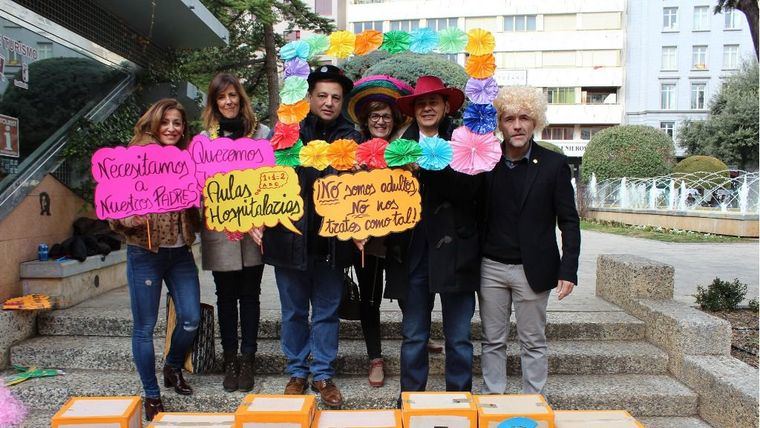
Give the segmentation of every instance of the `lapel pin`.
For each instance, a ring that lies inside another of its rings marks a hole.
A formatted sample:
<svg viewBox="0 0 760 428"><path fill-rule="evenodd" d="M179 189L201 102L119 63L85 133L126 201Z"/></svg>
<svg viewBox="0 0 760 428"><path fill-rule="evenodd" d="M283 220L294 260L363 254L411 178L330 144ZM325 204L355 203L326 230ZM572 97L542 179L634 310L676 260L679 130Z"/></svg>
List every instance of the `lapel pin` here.
<svg viewBox="0 0 760 428"><path fill-rule="evenodd" d="M536 164L538 164L538 159L533 159L533 163Z"/></svg>

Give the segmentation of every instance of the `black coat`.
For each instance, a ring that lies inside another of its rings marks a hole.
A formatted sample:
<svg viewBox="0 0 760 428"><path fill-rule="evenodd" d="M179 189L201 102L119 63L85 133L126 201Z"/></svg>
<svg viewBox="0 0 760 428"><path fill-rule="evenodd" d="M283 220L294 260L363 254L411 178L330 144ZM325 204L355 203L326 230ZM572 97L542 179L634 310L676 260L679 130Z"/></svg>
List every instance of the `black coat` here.
<svg viewBox="0 0 760 428"><path fill-rule="evenodd" d="M404 299L408 288L409 264L421 255L409 252L413 234L423 234L426 241L429 271L429 291L433 293L476 291L479 287L480 277L480 265L477 221L478 217L477 196L482 180L482 175L472 176L454 171L449 166L440 171L419 170L417 174L420 185L422 211L421 216L423 221L412 230L390 235L386 240L386 274L387 282L385 296L389 298ZM453 128L449 119L443 121L439 129L439 137L450 141ZM406 131L402 138L413 140L419 140L419 128L414 122Z"/></svg>
<svg viewBox="0 0 760 428"><path fill-rule="evenodd" d="M537 293L555 288L559 279L566 280L577 285L577 274L580 245L579 217L575 205L574 191L571 182L571 172L565 156L546 149L533 142L521 204L518 223L520 253L525 273L530 286ZM500 161L492 171L486 173L483 198L482 225L481 231L484 237L488 232L490 202L494 193L504 191L493 187L493 177L499 168L507 168L504 161ZM556 233L557 225L561 232L563 256L561 258L557 244Z"/></svg>
<svg viewBox="0 0 760 428"><path fill-rule="evenodd" d="M263 253L262 258L264 263L278 267L290 268L305 271L308 265L309 247L317 237L316 233L322 220L316 213L313 202L313 186L316 179L329 175L337 174L336 170L328 167L323 171L306 167L297 167L296 171L301 189L300 194L304 202L304 215L294 224L302 235L296 234L279 225L273 228L266 229L263 238ZM310 114L301 122L300 137L305 146L312 140L323 140L330 142L339 139L352 139L356 141L361 141L361 135L350 122L341 116L334 122L324 127L316 116ZM327 250L326 259L332 266L342 268L350 265L357 250L352 241L340 241L336 238L327 238Z"/></svg>

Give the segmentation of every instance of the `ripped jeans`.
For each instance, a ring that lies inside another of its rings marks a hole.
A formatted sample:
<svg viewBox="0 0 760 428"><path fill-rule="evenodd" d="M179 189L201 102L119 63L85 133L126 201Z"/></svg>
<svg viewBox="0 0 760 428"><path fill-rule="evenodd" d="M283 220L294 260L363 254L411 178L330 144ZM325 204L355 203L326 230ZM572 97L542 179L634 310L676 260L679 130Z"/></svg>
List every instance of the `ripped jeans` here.
<svg viewBox="0 0 760 428"><path fill-rule="evenodd" d="M166 284L169 292L174 300L177 318L177 325L172 336L172 346L167 356L165 364L172 367L182 367L185 354L192 344L198 328L200 316L200 297L198 273L191 249L186 246L175 248L161 247L157 254L139 246L127 245L127 276L133 321L132 347L133 357L143 386L145 397L156 398L161 396L155 373L155 357L153 334L159 312L162 287L162 281Z"/></svg>

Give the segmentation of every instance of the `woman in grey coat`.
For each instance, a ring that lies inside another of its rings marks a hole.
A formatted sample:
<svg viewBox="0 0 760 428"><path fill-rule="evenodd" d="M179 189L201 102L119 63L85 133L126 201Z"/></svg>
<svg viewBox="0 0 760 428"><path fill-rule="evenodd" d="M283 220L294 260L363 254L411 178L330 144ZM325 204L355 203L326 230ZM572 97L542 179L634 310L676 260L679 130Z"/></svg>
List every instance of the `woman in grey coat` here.
<svg viewBox="0 0 760 428"><path fill-rule="evenodd" d="M260 287L264 266L262 262L260 248L247 234L232 234L217 232L202 228L202 266L204 270L211 270L216 287L217 303L217 312L224 358L224 375L223 386L225 391L251 391L254 384L254 367L260 312ZM209 85L207 103L203 113L204 133L212 139L223 137L234 139L245 137L256 139L268 138L270 129L259 123L252 109L248 96L237 78L231 74L218 73ZM240 357L238 357L238 313L240 324Z"/></svg>

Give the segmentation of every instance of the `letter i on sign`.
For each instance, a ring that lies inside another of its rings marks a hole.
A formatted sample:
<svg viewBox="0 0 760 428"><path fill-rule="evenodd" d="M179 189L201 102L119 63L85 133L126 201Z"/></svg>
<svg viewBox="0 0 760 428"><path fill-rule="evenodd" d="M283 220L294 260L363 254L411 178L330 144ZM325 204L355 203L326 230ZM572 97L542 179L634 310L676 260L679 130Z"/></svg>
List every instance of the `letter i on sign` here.
<svg viewBox="0 0 760 428"><path fill-rule="evenodd" d="M3 137L5 142L5 150L11 151L13 150L12 143L11 131L11 127L9 124L5 124L4 127Z"/></svg>

